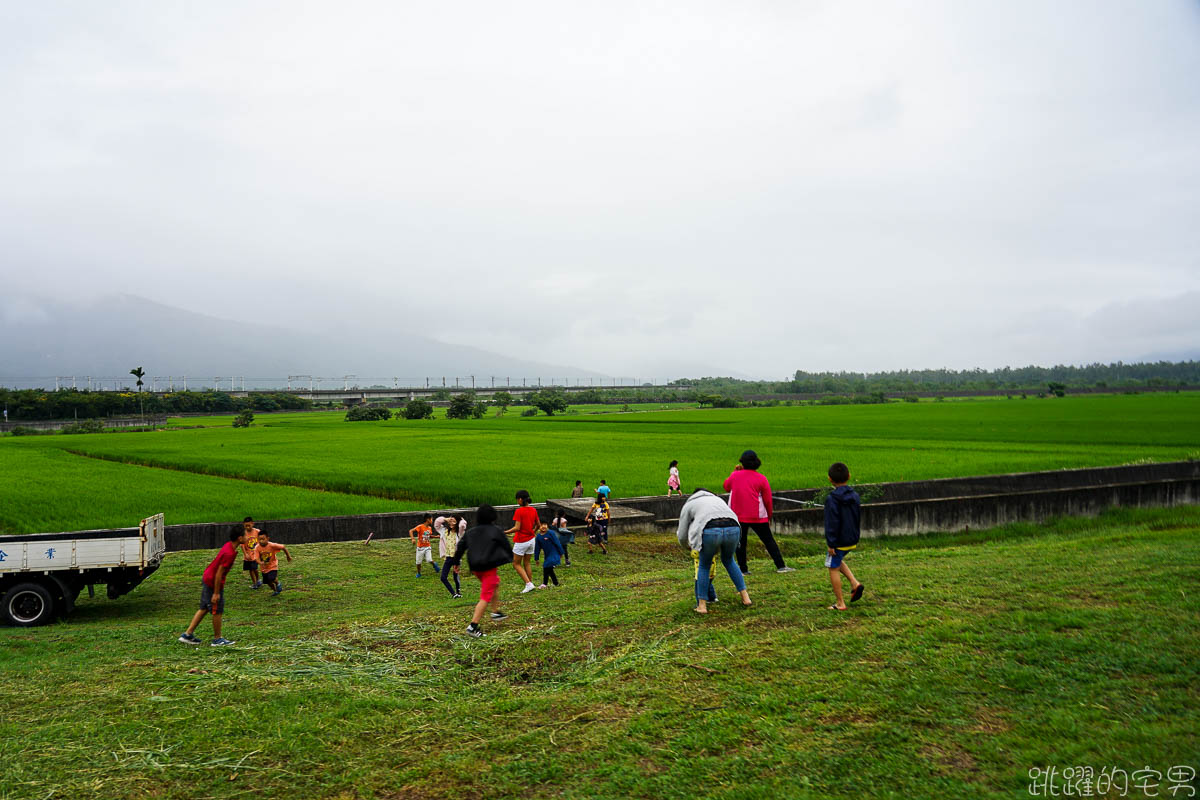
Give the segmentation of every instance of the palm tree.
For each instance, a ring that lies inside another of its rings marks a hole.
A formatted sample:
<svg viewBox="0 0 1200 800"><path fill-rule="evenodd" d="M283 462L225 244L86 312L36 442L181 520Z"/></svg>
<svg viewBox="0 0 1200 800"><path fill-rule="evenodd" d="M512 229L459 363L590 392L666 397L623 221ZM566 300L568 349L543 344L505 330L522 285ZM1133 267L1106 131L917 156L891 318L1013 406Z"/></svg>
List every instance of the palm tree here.
<svg viewBox="0 0 1200 800"><path fill-rule="evenodd" d="M144 402L142 398L143 376L144 378L145 372L140 366L130 371L130 374L137 378L136 384L138 388L139 398L139 409L144 422Z"/></svg>

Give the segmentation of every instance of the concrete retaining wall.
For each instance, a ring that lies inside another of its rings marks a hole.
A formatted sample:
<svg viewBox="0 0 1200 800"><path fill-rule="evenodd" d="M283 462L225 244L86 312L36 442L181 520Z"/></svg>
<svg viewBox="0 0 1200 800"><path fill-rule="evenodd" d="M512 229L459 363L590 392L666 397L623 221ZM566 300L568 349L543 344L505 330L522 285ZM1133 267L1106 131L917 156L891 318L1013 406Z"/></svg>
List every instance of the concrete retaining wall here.
<svg viewBox="0 0 1200 800"><path fill-rule="evenodd" d="M895 535L992 527L1015 522L1035 522L1058 516L1093 515L1112 507L1165 507L1200 503L1200 461L1166 463L882 484L883 501L864 505L862 521L864 536ZM376 539L403 538L420 522L425 512L403 512L366 515L257 521L257 525L283 543L362 541L373 531ZM616 535L636 530L674 531L684 498L659 496L617 499L611 502L651 514L654 522L613 520L609 531ZM779 533L814 535L823 530L823 509L789 504L783 499L810 500L818 489L778 490L773 527ZM230 527L239 523L234 522L167 525L166 538L169 551L217 549L226 541ZM501 527L511 527L514 505L496 506ZM450 509L437 512L463 516L474 525L475 509ZM545 520L551 515L545 503L534 504Z"/></svg>
<svg viewBox="0 0 1200 800"><path fill-rule="evenodd" d="M409 530L421 522L426 512L399 512L364 515L255 521L256 526L268 533L272 539L286 544L324 542L365 541L370 533L374 532L374 539L407 538ZM204 549L216 549L228 540L228 532L237 522L167 525L165 532L168 551ZM512 525L512 514L516 506L496 506L499 516L497 524L506 529ZM466 517L469 526L475 522L475 509L440 510L435 514L449 514ZM534 504L544 518L548 518L545 504Z"/></svg>

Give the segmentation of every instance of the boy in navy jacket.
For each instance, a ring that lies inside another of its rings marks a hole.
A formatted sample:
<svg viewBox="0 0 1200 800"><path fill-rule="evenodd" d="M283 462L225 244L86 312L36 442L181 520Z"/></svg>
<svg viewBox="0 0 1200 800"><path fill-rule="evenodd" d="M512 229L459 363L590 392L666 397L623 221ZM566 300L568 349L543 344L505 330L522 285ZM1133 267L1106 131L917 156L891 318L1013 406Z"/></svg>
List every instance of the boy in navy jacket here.
<svg viewBox="0 0 1200 800"><path fill-rule="evenodd" d="M860 525L861 507L859 495L847 486L850 476L848 468L844 463L836 462L829 467L828 476L835 488L826 498L824 507L825 534L828 553L825 561L836 602L828 608L839 612L847 609L843 596L841 575L845 575L851 582L851 603L859 600L864 592L863 584L857 580L844 561L847 554L856 548L860 538Z"/></svg>

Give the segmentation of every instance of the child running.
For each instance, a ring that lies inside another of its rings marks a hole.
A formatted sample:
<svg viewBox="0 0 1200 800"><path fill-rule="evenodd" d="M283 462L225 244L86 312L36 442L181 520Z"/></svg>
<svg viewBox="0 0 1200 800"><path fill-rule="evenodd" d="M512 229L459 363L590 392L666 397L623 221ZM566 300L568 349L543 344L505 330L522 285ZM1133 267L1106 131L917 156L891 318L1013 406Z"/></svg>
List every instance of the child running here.
<svg viewBox="0 0 1200 800"><path fill-rule="evenodd" d="M200 639L193 634L205 615L211 613L214 637L211 646L223 646L234 645L233 641L223 638L221 634L222 619L224 607L224 589L227 575L235 560L238 547L245 541L245 531L243 526L235 526L230 530L228 542L222 546L217 555L210 563L203 573L199 608L185 632L178 637L178 641L191 645L200 645Z"/></svg>
<svg viewBox="0 0 1200 800"><path fill-rule="evenodd" d="M260 575L258 554L256 550L257 544L258 529L254 527L254 519L248 515L243 522L244 531L246 535L244 541L240 546L243 557L242 570L249 573L250 589L259 589L263 584Z"/></svg>
<svg viewBox="0 0 1200 800"><path fill-rule="evenodd" d="M574 543L574 536L569 527L567 519L563 514L559 513L550 523L550 529L556 533L563 551L564 567L571 567L571 561L569 555L569 545Z"/></svg>
<svg viewBox="0 0 1200 800"><path fill-rule="evenodd" d="M555 586L560 585L554 569L560 564L563 548L556 532L550 529L545 523L540 523L536 540L535 553L545 552L545 557L543 563L543 579L539 589L546 589L551 582Z"/></svg>
<svg viewBox="0 0 1200 800"><path fill-rule="evenodd" d="M532 591L535 587L531 579L530 561L535 549L536 531L540 523L538 512L531 504L531 496L527 490L522 489L517 491L515 497L520 505L513 513L513 526L504 533L513 535L513 566L525 582L522 594Z"/></svg>
<svg viewBox="0 0 1200 800"><path fill-rule="evenodd" d="M490 607L492 621L501 621L507 617L501 612L497 595L499 586L498 568L511 560L514 554L505 533L496 524L497 512L491 505L482 505L476 511L476 526L466 531L459 540L453 555L453 570L457 575L462 556L467 555L471 572L481 580L480 598L475 607L471 622L465 631L472 637L480 638L485 635L479 624L486 610Z"/></svg>
<svg viewBox="0 0 1200 800"><path fill-rule="evenodd" d="M458 573L452 571L452 558L457 546L459 538L459 520L454 516L440 517L434 521L434 530L439 536L439 554L443 561L440 573L440 579L451 595L452 599L461 598L461 588ZM453 588L449 583L448 578L452 573L454 581Z"/></svg>
<svg viewBox="0 0 1200 800"><path fill-rule="evenodd" d="M283 551L289 563L293 560L290 553L284 545L270 542L267 533L259 531L257 549L263 572L263 579L272 589L272 596L277 596L283 591L283 587L278 582L278 563L277 554Z"/></svg>
<svg viewBox="0 0 1200 800"><path fill-rule="evenodd" d="M673 491L677 491L680 497L684 497L681 489L680 478L677 460L671 460L669 467L669 475L667 483L668 487L668 492L667 496L671 497Z"/></svg>
<svg viewBox="0 0 1200 800"><path fill-rule="evenodd" d="M416 578L422 578L422 563L431 563L436 573L439 569L437 564L433 561L431 541L430 540L432 515L427 513L423 517L423 521L409 531L410 539L415 547Z"/></svg>
<svg viewBox="0 0 1200 800"><path fill-rule="evenodd" d="M856 602L863 596L864 588L844 562L845 557L856 548L860 538L860 525L861 505L859 495L847 485L850 477L849 469L843 462L836 462L829 467L828 476L835 488L826 498L824 506L825 534L828 552L824 565L829 569L829 577L835 598L835 604L827 607L831 610L842 611L848 609L843 597L841 574L850 579L852 592L850 602Z"/></svg>

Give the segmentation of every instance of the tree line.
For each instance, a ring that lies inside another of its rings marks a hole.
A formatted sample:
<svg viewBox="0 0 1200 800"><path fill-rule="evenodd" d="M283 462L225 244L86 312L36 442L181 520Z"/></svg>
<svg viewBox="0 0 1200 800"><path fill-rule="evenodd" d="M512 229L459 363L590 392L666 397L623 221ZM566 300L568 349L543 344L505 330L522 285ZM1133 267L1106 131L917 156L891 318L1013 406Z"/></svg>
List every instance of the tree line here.
<svg viewBox="0 0 1200 800"><path fill-rule="evenodd" d="M964 370L937 369L872 372L809 372L797 370L790 381L748 381L725 377L708 377L677 380L671 384L691 386L694 391L732 396L783 394L827 394L850 395L878 392L987 391L1044 391L1053 383L1066 388L1127 389L1200 386L1200 360L1178 362L1151 362L1073 365L1009 367L993 370L976 369Z"/></svg>
<svg viewBox="0 0 1200 800"><path fill-rule="evenodd" d="M79 391L74 389L51 391L33 389L13 390L0 388L0 402L8 409L10 421L137 416L143 412L150 415L191 413L293 410L311 409L314 405L309 400L284 392L255 392L244 398L213 390L164 393Z"/></svg>

